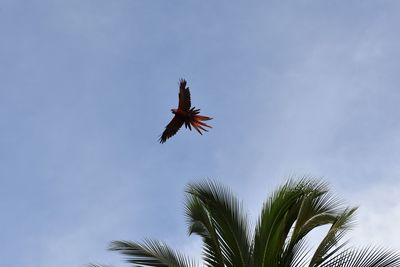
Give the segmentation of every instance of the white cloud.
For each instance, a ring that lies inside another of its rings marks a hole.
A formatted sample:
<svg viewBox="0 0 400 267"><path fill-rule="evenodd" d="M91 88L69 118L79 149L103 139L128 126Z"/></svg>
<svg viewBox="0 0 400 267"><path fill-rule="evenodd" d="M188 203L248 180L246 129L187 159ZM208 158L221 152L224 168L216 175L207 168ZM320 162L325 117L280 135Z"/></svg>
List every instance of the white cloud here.
<svg viewBox="0 0 400 267"><path fill-rule="evenodd" d="M352 205L358 205L359 207L357 215L357 223L350 235L352 239L351 243L363 245L378 245L395 249L400 251L400 233L398 223L400 220L400 203L399 199L400 193L400 183L396 182L389 183L377 181L362 190L352 190L352 192L347 192L349 202L352 202Z"/></svg>

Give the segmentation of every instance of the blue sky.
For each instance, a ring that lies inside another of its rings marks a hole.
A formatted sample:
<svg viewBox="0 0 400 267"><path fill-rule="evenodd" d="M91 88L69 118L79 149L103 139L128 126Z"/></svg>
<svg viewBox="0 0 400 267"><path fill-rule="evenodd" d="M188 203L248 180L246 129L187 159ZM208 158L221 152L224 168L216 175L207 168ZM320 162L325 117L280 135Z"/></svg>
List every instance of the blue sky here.
<svg viewBox="0 0 400 267"><path fill-rule="evenodd" d="M289 177L304 174L322 178L350 205L360 205L358 225L351 237L355 244L382 244L400 250L399 232L395 222L400 219L399 188L400 132L400 75L400 39L398 33L400 3L396 1L151 1L56 0L28 1L2 0L0 8L0 74L0 163L1 257L3 266L84 266L91 261L126 266L119 256L105 250L109 241L117 239L141 240L146 237L157 238L192 255L199 255L199 239L186 236L183 208L185 184L198 179L213 178L229 186L245 203L253 221L269 192ZM170 108L177 106L178 78L186 78L192 94L192 103L206 115L215 117L210 123L214 128L203 136L184 130L162 145L156 141L171 117Z"/></svg>

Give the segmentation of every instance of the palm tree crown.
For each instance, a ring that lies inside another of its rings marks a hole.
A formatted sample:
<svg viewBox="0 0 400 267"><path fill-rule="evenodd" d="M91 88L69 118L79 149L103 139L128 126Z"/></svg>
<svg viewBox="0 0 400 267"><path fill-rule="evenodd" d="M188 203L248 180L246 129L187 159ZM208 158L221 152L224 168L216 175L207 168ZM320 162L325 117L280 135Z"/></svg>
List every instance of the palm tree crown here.
<svg viewBox="0 0 400 267"><path fill-rule="evenodd" d="M276 190L265 202L254 229L250 228L249 221L240 201L225 187L209 180L188 185L186 191L187 195L185 208L188 224L188 233L201 236L203 243L203 255L204 265L210 267L353 267L395 267L400 266L400 257L397 253L383 249L370 247L362 249L347 248L347 242L340 242L344 235L352 226L356 208L348 208L330 194L326 184L310 179L304 178L296 181L291 180ZM144 242L112 241L109 250L118 251L127 256L127 261L135 266L176 267L194 267L198 266L195 261L172 249L160 241L146 240ZM312 252L306 241L306 237L313 229L326 224L329 228L319 244Z"/></svg>

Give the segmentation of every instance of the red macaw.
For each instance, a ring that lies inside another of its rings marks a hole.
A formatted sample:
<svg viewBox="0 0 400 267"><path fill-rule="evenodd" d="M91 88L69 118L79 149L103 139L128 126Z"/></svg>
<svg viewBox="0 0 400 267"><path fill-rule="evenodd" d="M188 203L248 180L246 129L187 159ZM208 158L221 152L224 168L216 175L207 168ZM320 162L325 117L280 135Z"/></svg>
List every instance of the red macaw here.
<svg viewBox="0 0 400 267"><path fill-rule="evenodd" d="M212 118L205 116L199 115L200 109L196 109L195 107L191 107L191 98L189 89L186 85L186 80L182 79L180 80L179 97L179 103L177 109L171 109L171 111L174 115L173 119L170 122L166 127L159 140L161 144L167 141L166 140L176 134L179 129L185 124L185 128L189 128L191 131L191 126L194 128L202 135L201 129L202 131L209 131L203 127L213 128L202 121L212 120Z"/></svg>

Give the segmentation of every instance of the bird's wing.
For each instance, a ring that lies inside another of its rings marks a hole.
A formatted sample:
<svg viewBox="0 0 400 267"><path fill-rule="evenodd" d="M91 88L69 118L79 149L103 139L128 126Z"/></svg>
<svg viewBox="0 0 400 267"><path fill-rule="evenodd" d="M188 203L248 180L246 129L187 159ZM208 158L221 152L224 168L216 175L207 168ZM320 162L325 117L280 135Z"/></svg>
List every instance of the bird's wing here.
<svg viewBox="0 0 400 267"><path fill-rule="evenodd" d="M180 80L179 97L179 103L178 108L184 111L188 111L190 109L191 105L191 99L190 92L188 87L186 87L186 80L182 79Z"/></svg>
<svg viewBox="0 0 400 267"><path fill-rule="evenodd" d="M166 127L159 140L161 144L162 143L166 142L166 140L176 134L177 132L182 126L184 122L185 121L175 115L168 125Z"/></svg>

